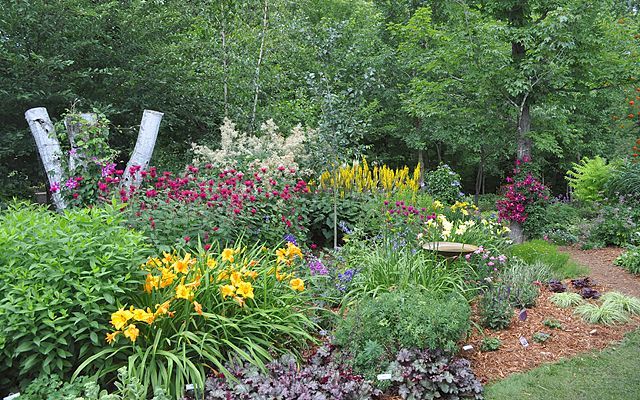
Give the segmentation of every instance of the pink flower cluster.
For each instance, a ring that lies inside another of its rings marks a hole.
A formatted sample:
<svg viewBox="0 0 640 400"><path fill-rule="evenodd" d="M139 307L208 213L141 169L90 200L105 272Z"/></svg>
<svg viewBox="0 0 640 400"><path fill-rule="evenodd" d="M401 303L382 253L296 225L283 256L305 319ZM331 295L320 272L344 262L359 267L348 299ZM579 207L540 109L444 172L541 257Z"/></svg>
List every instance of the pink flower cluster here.
<svg viewBox="0 0 640 400"><path fill-rule="evenodd" d="M535 178L531 173L523 171L520 167L524 164L528 163L529 159L516 160L516 167L513 171L513 177L508 177L506 180L508 184L503 199L497 201L497 205L499 220L514 221L514 222L523 223L527 220L528 214L528 206L540 201L549 199L549 194L548 189Z"/></svg>
<svg viewBox="0 0 640 400"><path fill-rule="evenodd" d="M405 204L405 201L396 201L395 203L391 203L388 201L383 202L387 208L386 211L390 217L396 216L403 217L411 217L419 219L421 221L425 221L436 218L436 214L428 212L428 211L425 207L420 208Z"/></svg>

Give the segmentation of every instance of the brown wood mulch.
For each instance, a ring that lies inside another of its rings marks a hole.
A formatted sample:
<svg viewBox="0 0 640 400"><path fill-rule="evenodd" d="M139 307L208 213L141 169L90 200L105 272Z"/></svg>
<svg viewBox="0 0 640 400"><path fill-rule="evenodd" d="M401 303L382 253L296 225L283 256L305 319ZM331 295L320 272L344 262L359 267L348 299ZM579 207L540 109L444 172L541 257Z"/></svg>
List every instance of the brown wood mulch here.
<svg viewBox="0 0 640 400"><path fill-rule="evenodd" d="M473 346L472 350L461 352L460 356L468 358L477 377L484 383L490 382L504 378L514 373L527 371L543 364L552 362L593 350L602 349L622 339L625 334L640 327L640 318L633 318L629 323L610 327L585 323L580 317L573 314L573 308L561 309L550 302L549 298L552 294L544 287L535 307L527 311L526 321L520 321L515 313L510 328L495 332L485 329L482 333L476 329L466 343ZM591 271L590 276L597 284L595 288L602 292L613 290L640 297L640 279L613 265L613 260L623 251L618 248L611 248L588 250L581 250L576 247L565 247L560 250L570 254L575 261L588 267ZM484 336L497 337L501 340L501 346L499 350L491 352L480 352L481 342ZM548 333L552 336L544 343L536 343L531 337L538 332ZM552 329L542 323L548 319L555 319L562 325L562 329ZM526 348L520 343L520 337L526 338L529 344Z"/></svg>

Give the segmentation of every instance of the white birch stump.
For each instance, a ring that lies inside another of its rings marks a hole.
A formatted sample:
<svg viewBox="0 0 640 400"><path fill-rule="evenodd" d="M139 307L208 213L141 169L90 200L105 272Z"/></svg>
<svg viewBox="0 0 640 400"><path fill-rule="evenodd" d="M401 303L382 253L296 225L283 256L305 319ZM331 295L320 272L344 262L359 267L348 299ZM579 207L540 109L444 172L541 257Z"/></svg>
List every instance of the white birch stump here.
<svg viewBox="0 0 640 400"><path fill-rule="evenodd" d="M54 186L62 187L64 179L61 163L61 152L59 143L55 133L54 127L47 112L46 108L40 107L30 109L25 112L25 116L37 146L42 161L51 187ZM59 189L58 191L52 193L52 199L57 210L62 211L67 207Z"/></svg>
<svg viewBox="0 0 640 400"><path fill-rule="evenodd" d="M121 187L138 186L142 180L140 172L147 169L152 156L156 141L161 120L164 114L160 112L151 110L144 110L137 141L130 159L122 177ZM140 166L141 170L132 175L129 169L134 166Z"/></svg>
<svg viewBox="0 0 640 400"><path fill-rule="evenodd" d="M94 113L81 113L79 115L80 121L74 121L73 118L67 117L65 120L65 126L67 131L68 137L72 151L70 152L69 159L69 173L75 171L76 167L79 166L86 167L86 158L84 154L77 152L76 142L76 138L78 134L83 128L97 124L97 115Z"/></svg>

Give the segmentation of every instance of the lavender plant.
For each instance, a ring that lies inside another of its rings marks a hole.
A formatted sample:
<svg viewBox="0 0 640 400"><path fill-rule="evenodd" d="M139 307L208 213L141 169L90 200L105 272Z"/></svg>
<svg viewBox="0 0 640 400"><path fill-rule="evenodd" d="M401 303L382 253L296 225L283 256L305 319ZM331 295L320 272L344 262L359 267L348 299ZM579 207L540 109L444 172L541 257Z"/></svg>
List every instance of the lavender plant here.
<svg viewBox="0 0 640 400"><path fill-rule="evenodd" d="M512 290L511 287L503 285L493 285L486 290L480 300L479 304L480 322L482 326L495 330L504 329L510 325L513 314L513 309L510 300Z"/></svg>

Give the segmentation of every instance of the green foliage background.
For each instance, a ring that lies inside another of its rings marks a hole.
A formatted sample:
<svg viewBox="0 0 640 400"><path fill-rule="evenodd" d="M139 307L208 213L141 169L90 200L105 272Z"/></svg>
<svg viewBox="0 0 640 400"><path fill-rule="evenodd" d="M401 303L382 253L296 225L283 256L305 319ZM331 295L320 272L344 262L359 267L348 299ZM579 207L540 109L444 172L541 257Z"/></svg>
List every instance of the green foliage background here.
<svg viewBox="0 0 640 400"><path fill-rule="evenodd" d="M333 146L357 155L366 150L370 160L384 161L393 166L421 161L430 169L445 161L462 174L464 191L494 191L514 156L519 99L526 95L531 107L533 154L546 182L564 191L563 173L584 156L618 156L638 131L635 121L617 122L612 117L626 118L629 93L634 92L638 75L638 18L628 1L591 2L586 0L536 1L453 1L277 0L251 1L104 0L4 0L0 24L0 168L1 197L29 196L35 188L44 189L44 175L23 115L28 108L45 105L54 121L75 101L79 109L99 108L112 120L112 145L120 152L118 160L124 163L130 154L143 108L165 112L153 164L168 168L182 167L192 141L216 146L219 139L218 127L225 115L235 120L242 130L256 131L260 123L272 117L284 129L301 122L334 137ZM511 58L513 42L526 43L527 52L521 61ZM264 5L268 5L268 24L263 27ZM257 71L262 37L265 49Z"/></svg>

